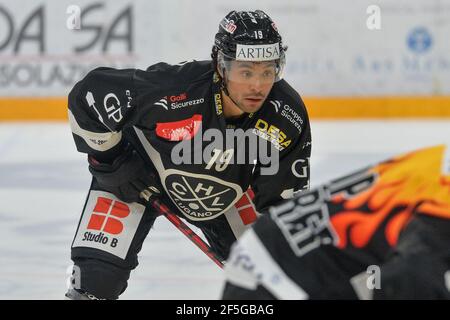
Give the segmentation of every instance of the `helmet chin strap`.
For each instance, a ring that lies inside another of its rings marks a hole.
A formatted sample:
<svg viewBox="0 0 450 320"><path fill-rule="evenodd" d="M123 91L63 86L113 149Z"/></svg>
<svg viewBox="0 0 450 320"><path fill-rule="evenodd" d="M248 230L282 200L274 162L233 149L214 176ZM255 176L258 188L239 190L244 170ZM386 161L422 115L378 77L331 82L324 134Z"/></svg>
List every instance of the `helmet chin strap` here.
<svg viewBox="0 0 450 320"><path fill-rule="evenodd" d="M227 81L226 74L224 69L222 69L223 77L222 76L221 86L221 90L229 97L232 102L242 110L239 106L237 102L232 98L228 90L227 85Z"/></svg>

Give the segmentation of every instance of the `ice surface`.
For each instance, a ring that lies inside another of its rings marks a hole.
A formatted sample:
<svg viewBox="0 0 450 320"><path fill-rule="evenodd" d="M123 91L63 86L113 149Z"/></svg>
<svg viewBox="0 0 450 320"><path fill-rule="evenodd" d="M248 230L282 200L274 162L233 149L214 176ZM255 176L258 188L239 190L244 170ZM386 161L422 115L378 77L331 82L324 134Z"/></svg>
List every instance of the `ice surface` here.
<svg viewBox="0 0 450 320"><path fill-rule="evenodd" d="M66 289L66 271L70 264L70 247L90 182L90 178L84 155L77 153L67 123L2 123L0 130L0 299L62 299ZM450 141L450 121L316 121L312 122L313 146L311 178L313 186L402 152ZM122 295L121 299L219 299L223 284L222 271L168 222L163 218L158 218L140 254L140 265L132 274L127 291Z"/></svg>

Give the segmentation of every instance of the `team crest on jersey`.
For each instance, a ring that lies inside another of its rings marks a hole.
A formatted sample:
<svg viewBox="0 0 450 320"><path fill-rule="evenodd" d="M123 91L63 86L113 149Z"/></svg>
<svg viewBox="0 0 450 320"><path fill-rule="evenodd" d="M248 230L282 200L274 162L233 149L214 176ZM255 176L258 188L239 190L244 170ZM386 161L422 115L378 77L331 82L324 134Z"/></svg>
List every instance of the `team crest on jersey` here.
<svg viewBox="0 0 450 320"><path fill-rule="evenodd" d="M239 185L224 181L218 178L200 174L196 174L170 169L165 172L165 177L162 181L173 202L188 219L196 221L207 220L213 219L220 215L230 208L242 195L242 190Z"/></svg>

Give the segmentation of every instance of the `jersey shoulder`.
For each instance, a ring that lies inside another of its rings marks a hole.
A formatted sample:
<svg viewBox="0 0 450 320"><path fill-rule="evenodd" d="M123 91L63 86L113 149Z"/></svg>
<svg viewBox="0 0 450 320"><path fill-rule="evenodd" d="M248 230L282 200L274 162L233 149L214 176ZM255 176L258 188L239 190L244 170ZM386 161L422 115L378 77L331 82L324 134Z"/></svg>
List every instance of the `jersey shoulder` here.
<svg viewBox="0 0 450 320"><path fill-rule="evenodd" d="M74 85L68 96L69 104L69 108L71 109L76 106L81 106L85 102L91 105L97 101L105 101L110 98L122 105L127 105L133 95L134 81L133 79L136 69L117 69L106 67L99 67L88 72L84 78Z"/></svg>
<svg viewBox="0 0 450 320"><path fill-rule="evenodd" d="M95 92L95 88L101 89L102 88L108 89L108 87L131 87L133 82L133 76L136 70L137 69L117 69L106 67L98 67L88 72L84 78L77 83L74 87L74 89L78 87L91 87Z"/></svg>
<svg viewBox="0 0 450 320"><path fill-rule="evenodd" d="M213 74L213 69L212 62L208 60L204 61L197 61L183 62L179 64L174 64L174 65L162 62L153 65L144 70L139 70L136 72L135 79L137 85L146 87L150 86L155 87L163 87L167 88L174 87L182 87L204 81L211 81Z"/></svg>
<svg viewBox="0 0 450 320"><path fill-rule="evenodd" d="M140 89L147 89L157 90L161 88L181 87L198 82L212 79L213 73L213 69L211 61L193 61L191 62L186 62L175 65L162 62L152 65L145 70L133 69L117 69L105 67L100 67L91 71L80 81L76 84L68 97L76 95L83 87L93 92L103 93L127 90L133 92Z"/></svg>
<svg viewBox="0 0 450 320"><path fill-rule="evenodd" d="M263 111L260 116L263 119L260 121L265 121L277 127L282 132L290 137L296 137L301 135L305 130L309 130L309 119L307 110L298 92L291 87L285 80L281 80L275 83L267 99L266 99Z"/></svg>
<svg viewBox="0 0 450 320"><path fill-rule="evenodd" d="M282 79L282 80L276 82L273 87L270 96L273 96L273 98L277 99L285 99L285 100L290 102L295 101L301 101L301 98L299 94L286 80Z"/></svg>
<svg viewBox="0 0 450 320"><path fill-rule="evenodd" d="M272 111L273 111L280 116L283 110L289 111L290 110L294 111L302 116L303 120L307 120L307 111L304 103L299 93L291 86L285 80L281 80L275 83L266 101L273 106Z"/></svg>

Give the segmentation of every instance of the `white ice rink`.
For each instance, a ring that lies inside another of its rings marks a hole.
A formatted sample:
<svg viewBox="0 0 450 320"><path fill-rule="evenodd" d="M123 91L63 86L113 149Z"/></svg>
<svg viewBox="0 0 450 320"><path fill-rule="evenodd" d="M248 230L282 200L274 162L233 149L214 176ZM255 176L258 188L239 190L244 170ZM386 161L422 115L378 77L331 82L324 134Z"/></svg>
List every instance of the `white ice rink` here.
<svg viewBox="0 0 450 320"><path fill-rule="evenodd" d="M70 247L90 182L90 178L84 155L77 153L67 123L49 124L6 124L0 124L0 299L62 299L66 289L66 268L71 265ZM347 122L313 121L312 125L313 145L311 180L313 186L399 153L450 141L450 121L369 121ZM223 277L220 269L163 218L159 218L149 235L140 254L140 265L132 274L127 291L122 295L122 299L219 299L223 284Z"/></svg>

